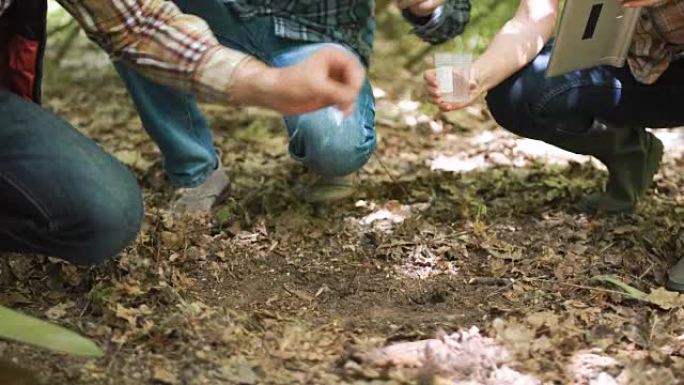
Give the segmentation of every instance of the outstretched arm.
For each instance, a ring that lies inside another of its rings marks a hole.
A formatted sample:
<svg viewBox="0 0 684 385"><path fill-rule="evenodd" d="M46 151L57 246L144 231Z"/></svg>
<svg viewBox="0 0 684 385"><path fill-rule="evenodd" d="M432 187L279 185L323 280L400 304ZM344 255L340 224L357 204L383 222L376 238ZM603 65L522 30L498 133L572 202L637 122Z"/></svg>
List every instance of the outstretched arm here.
<svg viewBox="0 0 684 385"><path fill-rule="evenodd" d="M426 78L428 91L436 103L444 110L455 110L470 104L482 94L499 84L531 62L541 51L552 35L558 12L558 0L522 0L513 18L507 22L497 34L483 54L473 63L471 91L470 100L462 104L452 104L444 102L439 96L434 71L427 71Z"/></svg>
<svg viewBox="0 0 684 385"><path fill-rule="evenodd" d="M505 24L490 44L488 48L475 62L473 66L477 73L480 86L486 91L499 84L531 62L541 51L552 35L558 12L558 0L523 0L513 18Z"/></svg>
<svg viewBox="0 0 684 385"><path fill-rule="evenodd" d="M161 83L192 92L204 101L224 103L230 98L231 81L234 70L248 59L248 55L222 47L214 37L206 23L197 17L183 14L173 3L161 0L138 1L124 0L58 0L62 6L74 16L84 29L89 38L111 55L114 60L125 61L141 73Z"/></svg>
<svg viewBox="0 0 684 385"><path fill-rule="evenodd" d="M90 38L115 59L127 62L140 72L160 83L194 93L203 101L221 103L247 104L271 108L285 114L294 114L306 112L331 105L337 105L341 110L349 112L353 105L366 73L355 57L340 50L323 50L301 64L288 68L276 69L240 52L220 45L205 22L198 17L184 14L169 0L58 0L81 24Z"/></svg>

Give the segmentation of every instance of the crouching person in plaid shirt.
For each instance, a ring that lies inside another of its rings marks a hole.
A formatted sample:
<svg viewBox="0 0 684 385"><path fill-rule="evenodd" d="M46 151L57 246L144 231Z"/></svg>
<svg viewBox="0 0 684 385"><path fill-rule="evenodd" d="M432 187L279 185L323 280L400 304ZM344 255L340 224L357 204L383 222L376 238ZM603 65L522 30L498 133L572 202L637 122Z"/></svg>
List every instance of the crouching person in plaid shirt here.
<svg viewBox="0 0 684 385"><path fill-rule="evenodd" d="M143 213L141 193L133 175L122 165L69 124L39 106L40 85L47 5L46 0L0 0L0 203L0 252L17 252L55 256L80 264L92 264L119 252L135 238L139 230ZM276 68L247 55L219 44L202 19L182 14L174 4L163 0L58 0L79 21L89 36L118 62L123 62L158 82L195 95L203 101L227 104L232 103L267 107L291 116L332 106L347 114L354 110L357 97L365 78L365 71L353 54L339 50L322 50L288 67Z"/></svg>
<svg viewBox="0 0 684 385"><path fill-rule="evenodd" d="M620 213L632 211L637 201L648 189L659 166L663 152L663 143L646 129L684 126L684 111L679 102L684 96L684 62L681 55L684 51L684 0L619 0L625 7L644 7L630 49L627 66L620 68L605 66L582 70L551 78L545 76L552 48L551 36L558 12L558 0L522 0L515 18L508 22L473 67L472 101L488 91L487 102L493 116L501 126L519 135L543 141L575 153L594 156L608 167L609 175L605 191L587 196L578 205L581 210ZM443 110L455 110L469 103L455 105L444 102L437 93L434 70L426 74L429 91ZM670 273L669 288L684 291L684 258Z"/></svg>
<svg viewBox="0 0 684 385"><path fill-rule="evenodd" d="M222 45L250 54L275 67L288 66L305 60L323 49L332 49L351 54L367 67L373 46L375 24L373 0L304 1L300 0L173 0L183 11L204 18ZM196 101L184 93L171 90L145 78L122 63L117 66L142 119L144 127L161 149L167 174L172 184L181 187L179 198L173 205L178 212L207 212L229 183L212 144L209 126L199 110ZM304 114L285 114L285 121L289 137L289 151L291 156L321 177L303 198L313 202L330 201L346 197L353 192L349 175L360 169L371 157L376 145L374 100L370 84L366 79L351 117L342 121L334 108L327 108ZM469 0L402 0L397 3L419 37L431 43L441 43L462 32L470 14Z"/></svg>

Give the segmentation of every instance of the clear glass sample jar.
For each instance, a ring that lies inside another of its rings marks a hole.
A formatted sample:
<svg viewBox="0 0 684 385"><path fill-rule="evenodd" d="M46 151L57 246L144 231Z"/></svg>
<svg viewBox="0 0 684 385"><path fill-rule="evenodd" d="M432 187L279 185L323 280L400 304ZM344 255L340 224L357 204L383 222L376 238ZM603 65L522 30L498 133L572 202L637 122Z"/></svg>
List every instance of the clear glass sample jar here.
<svg viewBox="0 0 684 385"><path fill-rule="evenodd" d="M470 75L472 63L472 55L468 54L446 53L437 53L435 56L435 67L439 93L444 101L452 103L462 103L467 101L469 97L470 79Z"/></svg>

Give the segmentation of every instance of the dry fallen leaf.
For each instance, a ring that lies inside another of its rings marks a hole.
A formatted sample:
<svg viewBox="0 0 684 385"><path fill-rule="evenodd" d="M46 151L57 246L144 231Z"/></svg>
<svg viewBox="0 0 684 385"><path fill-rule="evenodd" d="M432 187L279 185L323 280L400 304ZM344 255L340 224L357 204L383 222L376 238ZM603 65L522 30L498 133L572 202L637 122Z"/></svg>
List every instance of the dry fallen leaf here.
<svg viewBox="0 0 684 385"><path fill-rule="evenodd" d="M236 356L226 361L226 365L221 368L218 376L227 381L238 384L247 385L254 385L260 382L260 378L253 368L253 365L248 362L243 356Z"/></svg>
<svg viewBox="0 0 684 385"><path fill-rule="evenodd" d="M176 375L164 367L157 366L153 368L152 380L166 385L174 385L178 383L178 380Z"/></svg>
<svg viewBox="0 0 684 385"><path fill-rule="evenodd" d="M551 311L541 312L533 313L527 316L526 320L532 327L536 329L540 329L541 327L546 326L550 328L554 328L558 326L559 322L559 316L555 314Z"/></svg>
<svg viewBox="0 0 684 385"><path fill-rule="evenodd" d="M163 245L167 247L172 248L178 243L179 239L178 235L172 232L168 231L162 231L160 236L162 241Z"/></svg>
<svg viewBox="0 0 684 385"><path fill-rule="evenodd" d="M667 290L663 288L659 288L651 291L644 299L646 301L658 306L664 310L668 310L676 308L684 307L684 296L676 292L672 292Z"/></svg>
<svg viewBox="0 0 684 385"><path fill-rule="evenodd" d="M285 291L294 296L304 301L311 302L315 300L315 297L311 295L305 291L294 288L287 285L284 285L284 287Z"/></svg>
<svg viewBox="0 0 684 385"><path fill-rule="evenodd" d="M153 163L145 159L139 151L127 150L117 151L114 155L118 160L128 166L141 171L147 171L151 167Z"/></svg>
<svg viewBox="0 0 684 385"><path fill-rule="evenodd" d="M67 302L58 304L49 309L45 313L48 319L53 320L57 320L62 318L67 315L67 310L75 306L75 302L69 301Z"/></svg>
<svg viewBox="0 0 684 385"><path fill-rule="evenodd" d="M120 304L117 304L115 313L116 317L127 321L130 326L135 328L139 317L151 314L151 310L145 305L142 305L138 308L129 308L125 307Z"/></svg>

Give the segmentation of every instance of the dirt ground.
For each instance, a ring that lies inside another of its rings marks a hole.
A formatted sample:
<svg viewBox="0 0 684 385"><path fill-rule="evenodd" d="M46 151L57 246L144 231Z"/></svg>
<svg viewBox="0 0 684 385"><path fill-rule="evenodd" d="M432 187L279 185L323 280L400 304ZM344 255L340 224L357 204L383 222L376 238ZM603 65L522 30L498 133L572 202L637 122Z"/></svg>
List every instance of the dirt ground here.
<svg viewBox="0 0 684 385"><path fill-rule="evenodd" d="M684 181L681 133L674 131L664 133L670 147L656 184L634 214L620 218L582 215L572 208L582 194L600 187L606 173L586 158L572 156L508 134L496 126L481 105L447 116L422 101L420 78L388 59L399 49L382 40L372 76L376 81L379 138L377 154L358 175L358 190L353 200L321 208L304 203L300 192L311 179L304 168L289 158L284 128L279 117L265 111L204 106L233 182L232 193L211 218L174 220L167 209L174 194L163 174L158 150L145 134L130 101L105 57L86 45L48 68L44 103L133 168L145 190L146 221L139 239L123 253L102 266L84 270L56 260L13 256L3 262L0 289L1 303L72 328L96 340L108 353L97 361L74 359L11 343L0 343L0 356L33 369L48 384L438 384L440 376L417 368L367 367L357 354L396 342L421 340L478 326L481 335L493 337L513 354L508 366L551 384L684 384L684 309L681 301L629 300L615 287L591 279L608 273L647 293L664 285L666 269L684 254ZM603 379L579 379L569 367L577 352L590 352L617 360L605 369Z"/></svg>

